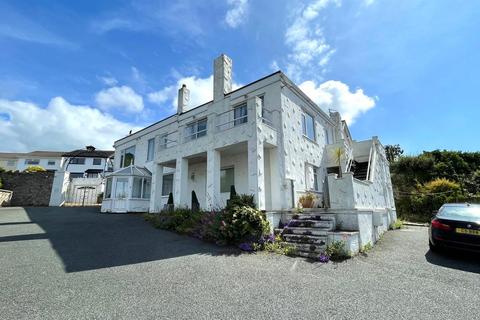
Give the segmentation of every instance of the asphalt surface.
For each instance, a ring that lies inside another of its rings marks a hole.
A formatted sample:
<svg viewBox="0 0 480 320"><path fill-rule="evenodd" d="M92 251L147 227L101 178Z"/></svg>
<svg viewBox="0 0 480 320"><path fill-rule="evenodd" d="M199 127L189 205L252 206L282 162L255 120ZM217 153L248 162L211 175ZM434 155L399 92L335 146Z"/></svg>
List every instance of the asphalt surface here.
<svg viewBox="0 0 480 320"><path fill-rule="evenodd" d="M277 319L478 319L480 315L480 263L477 256L436 255L427 249L427 228L415 227L390 232L365 256L359 256L341 263L313 263L302 259L266 254L241 254L235 249L218 247L172 233L154 229L138 215L107 215L98 213L98 209L58 208L2 208L0 214L0 319Z"/></svg>

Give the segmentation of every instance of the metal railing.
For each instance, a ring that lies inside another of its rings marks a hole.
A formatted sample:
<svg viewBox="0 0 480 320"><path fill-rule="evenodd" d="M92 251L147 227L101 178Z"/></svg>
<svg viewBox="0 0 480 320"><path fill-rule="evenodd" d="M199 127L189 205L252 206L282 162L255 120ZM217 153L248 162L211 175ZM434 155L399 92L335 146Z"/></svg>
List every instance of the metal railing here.
<svg viewBox="0 0 480 320"><path fill-rule="evenodd" d="M248 113L243 115L235 114L236 109L232 109L221 113L216 116L216 129L217 131L221 131L225 130L244 124L248 122Z"/></svg>
<svg viewBox="0 0 480 320"><path fill-rule="evenodd" d="M169 133L161 135L158 136L158 149L160 150L164 150L175 146L178 144L176 138L175 140L174 136L177 132L178 131L174 131Z"/></svg>

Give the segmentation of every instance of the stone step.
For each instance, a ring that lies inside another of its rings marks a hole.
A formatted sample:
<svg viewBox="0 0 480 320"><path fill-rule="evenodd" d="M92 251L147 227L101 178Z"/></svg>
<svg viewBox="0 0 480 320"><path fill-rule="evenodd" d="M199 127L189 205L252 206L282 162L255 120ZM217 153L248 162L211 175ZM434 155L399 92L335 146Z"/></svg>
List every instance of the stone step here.
<svg viewBox="0 0 480 320"><path fill-rule="evenodd" d="M285 234L282 236L286 242L294 243L313 244L322 245L326 245L327 241L327 237L325 236L302 235L293 234Z"/></svg>
<svg viewBox="0 0 480 320"><path fill-rule="evenodd" d="M302 213L300 214L296 214L292 215L292 219L295 220L310 220L329 221L335 221L335 214L329 214L309 213Z"/></svg>
<svg viewBox="0 0 480 320"><path fill-rule="evenodd" d="M282 235L291 234L304 235L308 235L325 236L328 234L329 230L325 229L312 228L300 227L287 227L283 229Z"/></svg>
<svg viewBox="0 0 480 320"><path fill-rule="evenodd" d="M295 247L296 251L299 252L316 253L320 253L325 252L326 246L326 245L305 244L301 243L297 243L283 242L284 245L287 245Z"/></svg>
<svg viewBox="0 0 480 320"><path fill-rule="evenodd" d="M306 219L302 220L291 220L288 224L288 228L293 227L297 227L318 228L331 230L335 230L335 221L329 220L324 221L322 220L309 220Z"/></svg>
<svg viewBox="0 0 480 320"><path fill-rule="evenodd" d="M298 251L294 254L297 256L302 257L313 260L319 260L319 259L323 252L308 252Z"/></svg>

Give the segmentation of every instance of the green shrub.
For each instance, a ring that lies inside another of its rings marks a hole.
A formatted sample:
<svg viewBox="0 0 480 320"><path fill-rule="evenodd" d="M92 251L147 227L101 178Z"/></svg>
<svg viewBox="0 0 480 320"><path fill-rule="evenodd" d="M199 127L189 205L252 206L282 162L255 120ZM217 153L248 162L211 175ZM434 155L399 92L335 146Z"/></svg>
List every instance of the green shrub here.
<svg viewBox="0 0 480 320"><path fill-rule="evenodd" d="M403 228L404 227L403 222L403 220L399 219L398 219L390 225L390 229L394 230Z"/></svg>
<svg viewBox="0 0 480 320"><path fill-rule="evenodd" d="M238 207L246 207L255 208L254 196L245 194L237 195L236 193L232 193L232 194L231 198L227 201L227 205L225 208L226 211L231 211Z"/></svg>
<svg viewBox="0 0 480 320"><path fill-rule="evenodd" d="M346 248L346 244L345 241L335 241L328 245L327 246L325 253L329 256L330 260L335 261L339 261L344 260L348 258L350 258L350 253L347 252L345 246Z"/></svg>
<svg viewBox="0 0 480 320"><path fill-rule="evenodd" d="M0 179L0 189L3 188L3 182L1 178Z"/></svg>
<svg viewBox="0 0 480 320"><path fill-rule="evenodd" d="M254 208L247 206L238 206L229 211L224 211L223 218L221 222L220 229L221 240L227 243L236 244L243 242L256 242L263 236L269 234L270 228L269 223L266 219L265 214Z"/></svg>
<svg viewBox="0 0 480 320"><path fill-rule="evenodd" d="M35 172L43 172L47 171L41 166L37 165L31 165L33 166L29 166L23 171L26 172L30 172L28 173Z"/></svg>

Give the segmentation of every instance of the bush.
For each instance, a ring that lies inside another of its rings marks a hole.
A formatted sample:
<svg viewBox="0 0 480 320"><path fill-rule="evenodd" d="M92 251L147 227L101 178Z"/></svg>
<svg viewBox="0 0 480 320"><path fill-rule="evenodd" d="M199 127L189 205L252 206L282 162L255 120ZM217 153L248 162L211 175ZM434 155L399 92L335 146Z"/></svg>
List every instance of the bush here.
<svg viewBox="0 0 480 320"><path fill-rule="evenodd" d="M0 179L0 189L3 188L3 182L1 178Z"/></svg>
<svg viewBox="0 0 480 320"><path fill-rule="evenodd" d="M350 254L346 251L345 246L346 245L345 241L335 241L328 245L327 246L325 253L332 261L339 261L344 260L350 257Z"/></svg>
<svg viewBox="0 0 480 320"><path fill-rule="evenodd" d="M28 173L37 172L43 172L47 171L42 167L37 165L31 165L33 166L29 166L23 171L26 172L30 172Z"/></svg>
<svg viewBox="0 0 480 320"><path fill-rule="evenodd" d="M230 244L237 244L243 242L257 242L264 235L269 234L270 228L269 223L266 219L265 214L254 208L247 206L240 206L228 211L224 211L223 218L221 222L220 229L221 240Z"/></svg>
<svg viewBox="0 0 480 320"><path fill-rule="evenodd" d="M227 201L227 205L225 208L226 211L231 211L238 207L246 207L255 208L254 196L245 194L238 195L234 192L234 188L233 190L233 194L231 191L231 198Z"/></svg>

